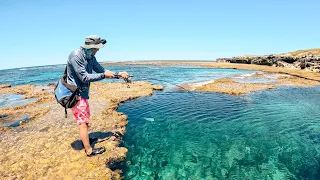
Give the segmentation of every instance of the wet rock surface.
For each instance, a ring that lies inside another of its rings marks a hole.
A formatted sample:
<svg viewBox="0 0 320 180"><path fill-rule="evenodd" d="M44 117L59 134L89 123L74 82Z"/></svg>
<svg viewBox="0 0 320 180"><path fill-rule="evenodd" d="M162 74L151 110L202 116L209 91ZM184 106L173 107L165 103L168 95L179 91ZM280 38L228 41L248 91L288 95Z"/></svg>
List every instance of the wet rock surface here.
<svg viewBox="0 0 320 180"><path fill-rule="evenodd" d="M23 95L24 99L36 98L37 100L25 105L21 106L8 107L0 108L0 114L7 114L8 117L4 120L0 118L0 128L1 126L0 132L3 131L9 130L11 129L6 127L11 125L12 123L14 127L20 125L19 120L22 120L20 124L24 124L37 118L41 117L48 112L52 108L46 104L54 101L53 88L45 89L39 88L34 85L24 85L20 86L13 86L15 87L1 89L0 94L16 94ZM23 117L28 115L28 121L23 120Z"/></svg>
<svg viewBox="0 0 320 180"><path fill-rule="evenodd" d="M143 62L132 62L110 63L103 63L101 64L108 65L117 65L121 64L140 65L144 65L165 66L181 65L186 66L195 66L211 68L235 69L246 70L254 70L273 73L279 73L286 74L309 80L319 81L320 83L320 73L317 73L309 69L288 68L280 67L259 65L255 64L233 63L214 62L202 61L204 62L198 61L156 61L158 62L153 61L147 62L149 61L145 61Z"/></svg>
<svg viewBox="0 0 320 180"><path fill-rule="evenodd" d="M102 63L105 65L117 65L121 64L142 65L167 66L181 65L188 66L196 66L212 68L220 68L248 70L255 70L264 72L265 73L253 75L264 79L266 74L279 74L279 76L276 83L268 83L270 84L262 83L259 84L255 83L244 83L236 82L232 79L228 79L220 80L203 85L199 86L194 86L194 84L183 84L179 86L183 87L177 89L190 90L196 90L210 92L215 92L226 93L232 95L237 95L246 94L251 92L263 90L277 87L281 85L300 86L305 87L319 85L320 79L320 74L314 71L309 68L302 69L296 68L287 68L283 66L268 66L255 64L251 64L247 61L246 57L250 57L245 55L245 57L241 57L239 63L230 63L222 59L226 59L227 60L231 58L222 58L220 62L196 61L156 61L132 62L110 63ZM278 55L283 56L301 57L310 58L319 57L320 53L320 49L315 51L311 51L318 53L314 56L308 56L309 52L297 52ZM275 56L271 55L264 58L268 59L264 62L269 62ZM287 58L285 61L292 62L292 58ZM283 64L288 63L284 61L277 62ZM294 63L300 64L303 62L293 62ZM212 81L210 78L208 81Z"/></svg>
<svg viewBox="0 0 320 180"><path fill-rule="evenodd" d="M279 86L290 86L309 87L313 86L320 85L319 81L308 80L294 76L283 74L268 73L264 73L260 72L261 73L255 73L249 76L244 76L241 78L253 80L256 78L262 78L266 80L270 79L274 79L275 81L263 83L238 82L233 79L235 78L227 78L219 79L209 83L199 86L189 86L189 89L193 89L198 91L209 92L225 93L231 95L238 95L247 94L252 92L270 89L276 88Z"/></svg>
<svg viewBox="0 0 320 180"><path fill-rule="evenodd" d="M219 79L213 82L196 88L197 91L212 92L224 93L232 95L236 95L247 94L251 92L263 90L267 89L271 89L276 88L276 86L271 84L255 83L243 83L237 82L231 79L227 78L223 79Z"/></svg>
<svg viewBox="0 0 320 180"><path fill-rule="evenodd" d="M0 177L4 179L110 179L121 179L121 162L126 158L127 149L123 147L119 147L121 137L125 132L127 121L127 116L122 113L116 111L119 103L140 97L152 95L154 87L151 83L145 82L135 82L130 84L130 88L124 83L92 83L91 88L92 93L89 100L91 112L91 117L89 121L90 142L92 146L98 147L105 146L107 151L104 154L92 157L87 157L83 150L83 146L79 138L79 130L77 125L70 110L68 110L68 118L64 118L64 109L54 101L52 92L48 90L46 95L38 95L37 97L43 100L36 103L32 103L23 107L5 108L0 108L0 114L6 113L12 116L16 116L22 111L26 111L30 112L30 122L15 128L1 129L0 134ZM8 93L14 92L23 94L29 97L33 97L38 94L34 92L19 91L26 88L12 88ZM45 110L42 114L37 116L31 113L35 111L38 113Z"/></svg>
<svg viewBox="0 0 320 180"><path fill-rule="evenodd" d="M5 88L10 88L12 86L9 84L0 84L0 89Z"/></svg>
<svg viewBox="0 0 320 180"><path fill-rule="evenodd" d="M4 118L8 116L7 114L0 114L0 118Z"/></svg>

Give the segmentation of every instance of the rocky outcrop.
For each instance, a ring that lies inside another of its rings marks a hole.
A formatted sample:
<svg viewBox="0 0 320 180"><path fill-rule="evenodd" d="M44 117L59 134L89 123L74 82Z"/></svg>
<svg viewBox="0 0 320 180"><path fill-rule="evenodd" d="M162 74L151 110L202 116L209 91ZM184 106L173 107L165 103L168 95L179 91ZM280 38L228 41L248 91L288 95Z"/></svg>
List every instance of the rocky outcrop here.
<svg viewBox="0 0 320 180"><path fill-rule="evenodd" d="M66 119L64 115L64 109L54 100L53 87L49 88L49 92L38 90L37 86L31 85L15 86L11 88L7 88L1 89L0 94L23 94L26 98L33 97L39 98L39 100L24 106L0 108L0 115L7 114L9 118L14 118L22 114L30 114L30 123L16 122L22 126L12 127L1 127L1 121L5 119L0 119L0 179L105 179L121 179L121 165L123 164L128 150L124 147L120 147L121 136L125 133L127 121L127 116L120 112L116 111L120 103L135 98L152 95L155 89L163 89L159 86L146 82L132 82L129 89L126 83L108 83L96 82L91 84L90 107L92 113L90 119L90 132L89 137L95 141L90 145L98 147L104 146L106 149L106 153L89 158L85 154L82 143L79 139L79 130L70 110Z"/></svg>
<svg viewBox="0 0 320 180"><path fill-rule="evenodd" d="M288 54L276 55L253 56L241 56L229 58L219 58L215 61L218 63L236 63L251 64L264 65L278 67L282 67L300 69L308 69L313 71L318 72L320 71L320 56L315 55L310 53L311 54L305 54L298 56L293 56Z"/></svg>
<svg viewBox="0 0 320 180"><path fill-rule="evenodd" d="M56 83L48 83L47 86L51 87L49 86L54 87L58 84Z"/></svg>
<svg viewBox="0 0 320 180"><path fill-rule="evenodd" d="M5 88L10 88L12 86L9 84L0 84L0 89Z"/></svg>

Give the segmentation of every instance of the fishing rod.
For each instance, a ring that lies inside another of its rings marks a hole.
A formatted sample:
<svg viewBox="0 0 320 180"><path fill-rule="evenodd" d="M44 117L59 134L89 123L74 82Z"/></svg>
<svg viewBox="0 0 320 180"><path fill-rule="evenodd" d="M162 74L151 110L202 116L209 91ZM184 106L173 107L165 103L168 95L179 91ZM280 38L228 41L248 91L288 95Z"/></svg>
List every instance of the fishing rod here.
<svg viewBox="0 0 320 180"><path fill-rule="evenodd" d="M152 80L156 81L165 82L172 85L176 86L184 90L192 95L195 100L196 100L196 98L194 94L190 91L182 86L178 85L168 81L156 79L154 78L147 78L139 77L140 79L145 80ZM127 88L130 88L129 82L130 83L132 82L131 78L135 77L133 75L129 75L128 78L123 78L127 85ZM114 75L116 79L120 79L121 77L121 76L117 74L115 75Z"/></svg>
<svg viewBox="0 0 320 180"><path fill-rule="evenodd" d="M130 84L132 82L131 78L135 77L131 75L128 75L128 78L122 78L121 75L117 74L114 74L114 78L116 79L120 79L121 78L126 82L127 86L127 88L130 88L129 82Z"/></svg>

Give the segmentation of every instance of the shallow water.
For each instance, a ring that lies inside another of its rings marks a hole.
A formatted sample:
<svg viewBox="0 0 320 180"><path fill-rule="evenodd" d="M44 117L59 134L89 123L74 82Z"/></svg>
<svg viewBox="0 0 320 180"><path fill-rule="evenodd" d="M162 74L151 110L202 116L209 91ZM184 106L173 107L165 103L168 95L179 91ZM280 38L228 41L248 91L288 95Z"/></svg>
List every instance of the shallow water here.
<svg viewBox="0 0 320 180"><path fill-rule="evenodd" d="M113 66L103 66L107 69L116 72L123 71L127 71L129 74L134 75L133 81L137 81L141 80L163 85L166 87L171 88L176 87L175 85L187 82L192 83L192 82L207 81L224 77L227 77L256 72L256 71L245 70L223 69L217 69L197 67L177 66L171 66L165 67L145 65L117 65ZM2 70L0 70L0 84L10 84L13 86L27 84L34 84L39 86L42 88L49 83L53 83L57 82L62 75L65 69L65 65L54 65L50 66L45 66L21 68ZM24 105L28 103L34 100L22 100L21 98L7 99L1 99L0 95L0 108L9 106ZM123 82L123 80L111 79L106 79L102 82Z"/></svg>
<svg viewBox="0 0 320 180"><path fill-rule="evenodd" d="M196 67L173 66L165 67L142 65L107 66L112 71L126 71L135 76L134 80L146 80L156 83L160 83L166 87L165 91L156 93L152 96L130 101L120 105L119 110L129 115L129 122L124 139L124 144L129 150L124 171L127 179L277 179L320 179L320 126L319 122L320 116L319 98L320 87L308 88L283 87L276 89L261 91L241 96L232 96L215 93L199 93L193 92L195 98L189 93L181 91L169 90L175 84L208 81L224 77L239 76L245 74L251 74L257 71L251 71L228 69L215 69ZM65 65L49 66L0 70L0 83L15 85L29 84L44 85L57 81L64 71ZM103 80L107 81L122 81L120 80ZM161 82L161 80L172 82Z"/></svg>
<svg viewBox="0 0 320 180"><path fill-rule="evenodd" d="M24 99L24 97L23 95L13 94L3 94L5 95L0 94L0 108L9 107L20 106L25 105L29 103L33 102L37 100L37 98L34 98Z"/></svg>
<svg viewBox="0 0 320 180"><path fill-rule="evenodd" d="M129 74L134 75L133 81L142 80L147 80L154 83L161 83L166 86L171 86L173 85L165 82L161 82L161 80L168 81L174 84L178 84L186 82L190 82L207 81L219 78L232 76L256 72L256 71L245 70L225 69L217 69L197 67L179 66L168 66L164 67L162 66L140 65L117 65L113 66L103 66L107 69L116 72L123 71L127 71ZM57 82L60 77L62 76L66 65L55 65L53 66L44 66L23 68L0 70L0 84L10 84L13 86L27 84L45 85L49 83ZM109 80L103 80L106 82L121 81L123 80Z"/></svg>
<svg viewBox="0 0 320 180"><path fill-rule="evenodd" d="M152 96L139 99L124 103L119 107L119 111L128 114L127 132L124 137L125 147L129 148L125 171L126 179L320 179L320 107L318 107L320 87L312 88L292 88L282 87L282 88L258 92L236 97L217 93L196 93L196 101L187 92L177 91L166 91L157 93Z"/></svg>

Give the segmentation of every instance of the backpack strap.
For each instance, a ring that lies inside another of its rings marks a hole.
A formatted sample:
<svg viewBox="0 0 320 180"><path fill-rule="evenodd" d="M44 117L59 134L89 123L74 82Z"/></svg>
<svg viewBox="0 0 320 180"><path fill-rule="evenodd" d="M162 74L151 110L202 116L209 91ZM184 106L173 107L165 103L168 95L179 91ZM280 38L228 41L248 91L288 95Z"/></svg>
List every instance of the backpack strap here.
<svg viewBox="0 0 320 180"><path fill-rule="evenodd" d="M73 85L67 83L67 66L66 66L63 77L61 79L62 84L66 87L73 92L74 92L78 89L79 89L77 86Z"/></svg>
<svg viewBox="0 0 320 180"><path fill-rule="evenodd" d="M66 119L68 114L67 113L67 108L65 106L65 117Z"/></svg>
<svg viewBox="0 0 320 180"><path fill-rule="evenodd" d="M61 83L66 87L73 92L71 96L73 96L73 97L78 94L79 94L80 88L78 86L72 85L67 83L67 64L66 66L63 77L61 79ZM65 107L65 118L67 118L67 107ZM70 103L70 98L69 101Z"/></svg>

